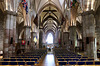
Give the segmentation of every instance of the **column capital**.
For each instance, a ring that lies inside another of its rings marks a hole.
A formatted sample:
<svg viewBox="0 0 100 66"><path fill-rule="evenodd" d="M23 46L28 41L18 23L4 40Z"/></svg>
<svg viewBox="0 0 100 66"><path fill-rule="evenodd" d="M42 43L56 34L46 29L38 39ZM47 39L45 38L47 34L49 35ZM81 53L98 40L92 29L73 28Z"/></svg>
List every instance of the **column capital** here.
<svg viewBox="0 0 100 66"><path fill-rule="evenodd" d="M43 27L39 27L39 29L43 29Z"/></svg>
<svg viewBox="0 0 100 66"><path fill-rule="evenodd" d="M30 32L33 33L37 33L35 32Z"/></svg>
<svg viewBox="0 0 100 66"><path fill-rule="evenodd" d="M69 26L68 30L70 30L70 28L76 28L76 26Z"/></svg>
<svg viewBox="0 0 100 66"><path fill-rule="evenodd" d="M81 13L81 17L82 16L93 14L94 16L95 12L92 10L90 11L88 11Z"/></svg>
<svg viewBox="0 0 100 66"><path fill-rule="evenodd" d="M31 26L24 26L24 28L31 28Z"/></svg>
<svg viewBox="0 0 100 66"><path fill-rule="evenodd" d="M69 28L75 27L77 26L69 26Z"/></svg>
<svg viewBox="0 0 100 66"><path fill-rule="evenodd" d="M17 13L13 11L9 11L7 10L4 12L6 16L8 13L10 15L17 16Z"/></svg>
<svg viewBox="0 0 100 66"><path fill-rule="evenodd" d="M69 35L69 32L62 32L64 33L68 33Z"/></svg>

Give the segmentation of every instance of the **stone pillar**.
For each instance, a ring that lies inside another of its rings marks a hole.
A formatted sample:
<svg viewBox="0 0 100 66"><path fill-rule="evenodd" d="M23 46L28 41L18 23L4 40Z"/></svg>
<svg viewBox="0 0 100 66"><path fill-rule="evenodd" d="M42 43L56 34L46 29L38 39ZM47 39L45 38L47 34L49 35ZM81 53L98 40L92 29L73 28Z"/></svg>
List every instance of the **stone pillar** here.
<svg viewBox="0 0 100 66"><path fill-rule="evenodd" d="M35 45L34 38L34 32L31 32L31 46L34 50L35 49Z"/></svg>
<svg viewBox="0 0 100 66"><path fill-rule="evenodd" d="M79 49L79 51L82 51L82 39L78 39L78 42L77 42Z"/></svg>
<svg viewBox="0 0 100 66"><path fill-rule="evenodd" d="M59 29L56 29L56 30L55 34L54 32L55 38L52 39L56 39L52 42L54 42L54 46L57 47L59 47L59 37L60 39L59 35L60 33Z"/></svg>
<svg viewBox="0 0 100 66"><path fill-rule="evenodd" d="M61 27L61 46L64 47L63 36L63 24Z"/></svg>
<svg viewBox="0 0 100 66"><path fill-rule="evenodd" d="M16 15L14 15L14 19L13 26L13 49L12 47L13 51L13 55L14 57L16 53L14 52L17 50L15 50L17 42L16 44L17 37L16 34Z"/></svg>
<svg viewBox="0 0 100 66"><path fill-rule="evenodd" d="M47 43L46 42L46 38L45 40L46 36L44 35L46 35L44 31L43 30L43 35L42 40L43 38L43 44Z"/></svg>
<svg viewBox="0 0 100 66"><path fill-rule="evenodd" d="M97 49L100 49L100 7L99 7L95 15L96 24L96 28L94 29L96 29L96 33L97 43Z"/></svg>
<svg viewBox="0 0 100 66"><path fill-rule="evenodd" d="M95 52L96 51L95 47L96 49L95 44L95 23L94 12L92 11L86 11L88 12L83 12L82 15L83 31L83 40L85 53L86 56L96 59L95 57L97 54L97 52L95 56Z"/></svg>
<svg viewBox="0 0 100 66"><path fill-rule="evenodd" d="M76 36L76 26L70 26L69 29L69 35L70 43L70 47L71 49L70 50L74 52L75 52L75 49L76 39L77 41Z"/></svg>
<svg viewBox="0 0 100 66"><path fill-rule="evenodd" d="M10 15L11 20L10 21L9 28L10 26L9 32L10 36L9 34L9 41L10 39L9 44L9 48L8 46L9 50L9 57L13 55L12 54L13 48L12 50L13 46L13 24L14 20L13 19L13 15Z"/></svg>
<svg viewBox="0 0 100 66"><path fill-rule="evenodd" d="M58 35L58 42L60 48L61 46L61 27L59 27L58 30L59 30Z"/></svg>
<svg viewBox="0 0 100 66"><path fill-rule="evenodd" d="M37 36L37 49L39 49L39 31L38 29Z"/></svg>
<svg viewBox="0 0 100 66"><path fill-rule="evenodd" d="M16 51L12 49L13 47L13 26L16 26L12 24L14 23L12 22L17 22L15 21L14 21L14 17L16 14L16 12L9 11L5 11L5 32L4 37L5 35L4 42L4 56L5 58L10 57L13 55L13 51Z"/></svg>
<svg viewBox="0 0 100 66"><path fill-rule="evenodd" d="M69 32L63 32L63 40L65 48L67 48L69 51Z"/></svg>
<svg viewBox="0 0 100 66"><path fill-rule="evenodd" d="M30 33L31 27L29 26L24 26L24 39L26 43L25 44L25 51L26 53L29 49L30 42L31 32Z"/></svg>
<svg viewBox="0 0 100 66"><path fill-rule="evenodd" d="M39 35L39 48L42 48L43 38L43 29L42 28L38 29L40 30Z"/></svg>
<svg viewBox="0 0 100 66"><path fill-rule="evenodd" d="M4 18L5 21L5 25L4 30L5 28L4 33L4 39L3 52L3 56L4 58L8 58L9 56L7 55L9 55L8 51L9 43L9 30L10 18L10 13L9 15L6 11L5 14L6 12L5 16L5 20Z"/></svg>

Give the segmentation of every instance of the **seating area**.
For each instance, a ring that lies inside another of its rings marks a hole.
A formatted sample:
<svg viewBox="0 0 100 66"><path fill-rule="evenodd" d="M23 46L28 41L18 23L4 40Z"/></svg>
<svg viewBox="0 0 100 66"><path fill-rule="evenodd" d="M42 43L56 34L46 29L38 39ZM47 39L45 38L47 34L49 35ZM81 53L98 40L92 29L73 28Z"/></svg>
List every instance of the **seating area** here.
<svg viewBox="0 0 100 66"><path fill-rule="evenodd" d="M46 54L46 50L42 49L36 49L38 50L34 50L30 52L27 52L21 55L15 56L9 58L5 58L1 59L0 64L1 65L37 65L43 56Z"/></svg>
<svg viewBox="0 0 100 66"><path fill-rule="evenodd" d="M56 65L59 65L57 66L62 65L100 65L100 61L95 61L93 60L95 59L91 58L77 54L73 52L70 52L65 49L54 49L56 61Z"/></svg>

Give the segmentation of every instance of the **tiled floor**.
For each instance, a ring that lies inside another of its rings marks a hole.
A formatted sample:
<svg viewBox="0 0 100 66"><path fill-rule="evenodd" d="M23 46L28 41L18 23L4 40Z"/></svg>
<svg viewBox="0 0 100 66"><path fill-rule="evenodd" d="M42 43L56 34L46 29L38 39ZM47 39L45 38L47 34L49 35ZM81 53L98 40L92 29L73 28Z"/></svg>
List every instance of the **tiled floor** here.
<svg viewBox="0 0 100 66"><path fill-rule="evenodd" d="M55 63L55 61L54 54L50 54L52 53L48 54L47 54L44 59L40 65L41 66L56 66Z"/></svg>

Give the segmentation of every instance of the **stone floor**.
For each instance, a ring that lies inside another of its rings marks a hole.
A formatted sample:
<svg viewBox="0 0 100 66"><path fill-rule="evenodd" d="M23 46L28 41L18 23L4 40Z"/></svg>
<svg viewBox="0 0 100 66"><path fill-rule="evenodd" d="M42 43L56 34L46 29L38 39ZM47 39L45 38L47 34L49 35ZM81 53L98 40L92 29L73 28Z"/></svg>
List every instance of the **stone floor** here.
<svg viewBox="0 0 100 66"><path fill-rule="evenodd" d="M45 57L41 64L39 65L42 66L56 66L55 63L55 61L54 54L50 53L48 53Z"/></svg>

